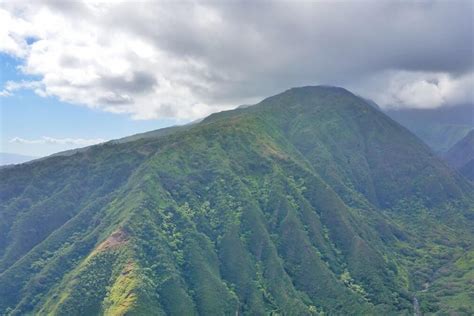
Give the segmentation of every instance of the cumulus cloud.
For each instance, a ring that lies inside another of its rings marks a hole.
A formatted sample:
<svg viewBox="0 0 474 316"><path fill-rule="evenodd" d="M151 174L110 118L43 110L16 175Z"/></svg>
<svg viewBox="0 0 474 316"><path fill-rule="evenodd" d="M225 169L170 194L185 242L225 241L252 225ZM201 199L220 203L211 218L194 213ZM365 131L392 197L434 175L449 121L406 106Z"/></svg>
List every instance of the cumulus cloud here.
<svg viewBox="0 0 474 316"><path fill-rule="evenodd" d="M0 5L0 50L23 61L20 71L41 78L30 87L25 83L3 87L2 96L9 96L17 89L28 88L43 96L54 96L63 101L111 112L128 114L137 119L172 117L182 119L191 119L241 104L247 104L293 86L316 84L342 85L379 102L382 106L415 107L434 107L448 104L472 102L473 46L473 1L454 1L406 2L377 1L349 2L270 2L264 1L200 2L157 2L147 1L103 2L97 1L75 2L48 1L5 3Z"/></svg>
<svg viewBox="0 0 474 316"><path fill-rule="evenodd" d="M23 144L44 144L65 145L84 146L88 146L105 142L105 140L100 138L94 139L72 138L57 138L45 136L38 139L26 139L19 137L14 137L8 142L12 143Z"/></svg>
<svg viewBox="0 0 474 316"><path fill-rule="evenodd" d="M3 90L0 91L0 96L12 96L14 92L15 91L23 89L30 89L35 91L35 93L41 96L46 96L46 92L44 91L42 82L38 81L21 81L17 82L13 81L7 81L5 85Z"/></svg>
<svg viewBox="0 0 474 316"><path fill-rule="evenodd" d="M386 108L401 108L405 107L412 108L435 108L443 106L450 106L470 104L474 103L474 75L472 72L463 75L453 76L447 73L441 72L388 71L373 76L369 81L363 83L364 86L355 84L355 89L361 90L363 95L370 95L375 102Z"/></svg>

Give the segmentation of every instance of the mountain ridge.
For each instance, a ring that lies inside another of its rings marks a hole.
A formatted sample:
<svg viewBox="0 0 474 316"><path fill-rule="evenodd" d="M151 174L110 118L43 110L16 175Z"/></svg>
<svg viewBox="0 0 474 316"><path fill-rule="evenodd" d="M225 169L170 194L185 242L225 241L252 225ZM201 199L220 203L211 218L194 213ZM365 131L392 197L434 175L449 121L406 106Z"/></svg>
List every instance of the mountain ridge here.
<svg viewBox="0 0 474 316"><path fill-rule="evenodd" d="M441 155L445 154L453 145L467 135L470 131L474 129L474 104L467 104L463 105L454 105L431 109L388 109L384 112L393 119L406 127L431 147L433 151Z"/></svg>
<svg viewBox="0 0 474 316"><path fill-rule="evenodd" d="M455 144L445 153L444 158L454 169L458 170L467 178L474 181L474 173L473 169L474 165L474 128L466 136L460 140Z"/></svg>
<svg viewBox="0 0 474 316"><path fill-rule="evenodd" d="M408 131L363 100L343 88L306 87L288 90L250 107L214 114L189 128L160 137L140 139L124 143L106 143L69 156L58 156L0 171L3 179L0 189L0 311L14 315L30 312L59 314L260 314L274 312L286 314L411 314L413 295L417 295L422 310L454 311L473 306L447 303L437 292L418 293L441 266L459 258L472 247L473 187L434 156L428 148ZM463 288L453 296L465 295ZM459 286L468 286L462 278Z"/></svg>

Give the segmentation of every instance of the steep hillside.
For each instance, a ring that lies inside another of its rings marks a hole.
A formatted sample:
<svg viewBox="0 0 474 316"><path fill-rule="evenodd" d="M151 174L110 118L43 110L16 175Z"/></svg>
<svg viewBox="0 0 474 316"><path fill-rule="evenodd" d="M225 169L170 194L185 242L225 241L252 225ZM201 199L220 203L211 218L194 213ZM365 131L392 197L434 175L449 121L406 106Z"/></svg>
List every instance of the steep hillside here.
<svg viewBox="0 0 474 316"><path fill-rule="evenodd" d="M393 119L406 127L431 147L433 151L443 154L450 149L453 145L464 137L470 131L474 129L474 104L457 106L445 107L431 109L407 109L389 110L385 112Z"/></svg>
<svg viewBox="0 0 474 316"><path fill-rule="evenodd" d="M459 170L460 173L466 177L466 178L471 180L474 181L474 159L471 159L469 162L462 166Z"/></svg>
<svg viewBox="0 0 474 316"><path fill-rule="evenodd" d="M452 147L444 156L447 162L454 168L460 171L461 174L474 181L474 130L473 130L469 133Z"/></svg>
<svg viewBox="0 0 474 316"><path fill-rule="evenodd" d="M66 156L53 157L33 163L0 170L0 314L109 315L194 315L278 314L289 315L348 315L413 314L413 300L416 295L423 311L456 312L474 311L469 300L450 300L442 295L451 280L472 268L466 251L472 250L474 232L473 186L434 156L428 148L408 131L360 98L341 88L323 87L303 87L289 90L252 106L215 114L190 127L124 143L108 143ZM446 295L466 298L470 278L456 278L459 285Z"/></svg>

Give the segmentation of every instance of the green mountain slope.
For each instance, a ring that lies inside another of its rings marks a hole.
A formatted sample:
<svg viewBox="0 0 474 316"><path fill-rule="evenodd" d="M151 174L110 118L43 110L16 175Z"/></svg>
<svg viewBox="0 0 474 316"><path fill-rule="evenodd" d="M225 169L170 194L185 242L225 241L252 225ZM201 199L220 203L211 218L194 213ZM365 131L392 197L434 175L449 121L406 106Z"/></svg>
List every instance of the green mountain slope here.
<svg viewBox="0 0 474 316"><path fill-rule="evenodd" d="M444 156L445 160L454 168L460 171L460 173L469 179L474 180L474 129L463 138L454 145Z"/></svg>
<svg viewBox="0 0 474 316"><path fill-rule="evenodd" d="M456 278L459 286L448 294L461 298L453 301L441 295L451 279L472 268L464 252L472 250L474 213L473 187L435 157L426 146L406 130L360 98L341 88L307 87L292 89L267 99L254 106L218 113L184 129L123 143L108 142L68 156L60 156L0 170L0 314L107 315L219 315L223 314L348 315L413 314L413 296L418 297L422 311L457 312L473 311L472 303L461 300L470 281L469 276ZM438 272L443 268L448 271L441 278Z"/></svg>
<svg viewBox="0 0 474 316"><path fill-rule="evenodd" d="M470 131L474 129L474 104L467 104L465 105L450 106L431 109L405 109L387 110L386 113L393 119L406 127L427 144L431 149L437 153L442 154L446 153L453 145L467 135Z"/></svg>

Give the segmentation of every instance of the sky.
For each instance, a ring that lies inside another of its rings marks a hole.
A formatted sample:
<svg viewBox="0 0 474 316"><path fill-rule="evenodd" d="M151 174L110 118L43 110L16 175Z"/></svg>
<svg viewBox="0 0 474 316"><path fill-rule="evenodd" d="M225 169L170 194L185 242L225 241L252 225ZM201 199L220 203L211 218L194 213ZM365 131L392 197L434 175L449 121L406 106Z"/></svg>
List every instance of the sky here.
<svg viewBox="0 0 474 316"><path fill-rule="evenodd" d="M474 1L287 1L83 1L0 1L0 151L33 156L44 156L58 151L85 146L136 133L188 122L218 111L230 109L243 104L251 104L292 87L319 84L342 86L362 96L373 100L383 108L435 108L474 103Z"/></svg>

